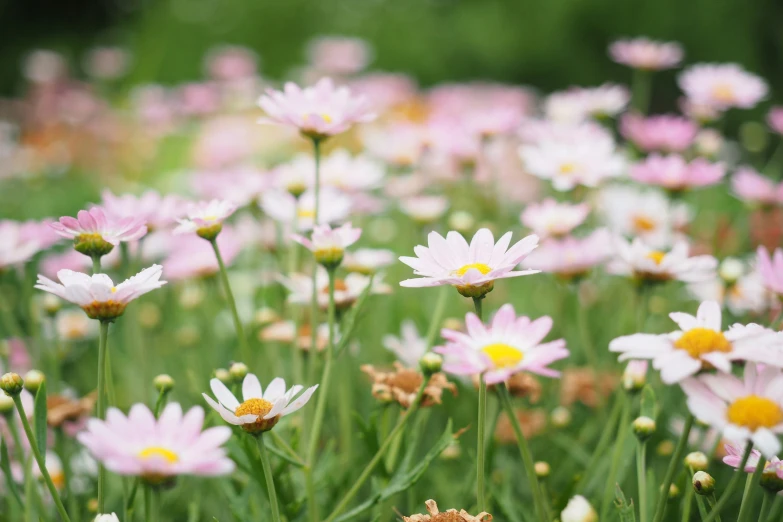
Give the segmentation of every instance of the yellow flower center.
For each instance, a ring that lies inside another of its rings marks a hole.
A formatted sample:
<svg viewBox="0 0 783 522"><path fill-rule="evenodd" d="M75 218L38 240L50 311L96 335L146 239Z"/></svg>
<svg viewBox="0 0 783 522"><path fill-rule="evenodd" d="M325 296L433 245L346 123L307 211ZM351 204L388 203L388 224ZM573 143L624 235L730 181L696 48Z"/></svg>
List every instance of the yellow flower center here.
<svg viewBox="0 0 783 522"><path fill-rule="evenodd" d="M325 113L320 114L320 116L323 120L323 121L327 123L331 123L332 119L330 115ZM309 118L313 113L306 113L305 112L304 117L305 120Z"/></svg>
<svg viewBox="0 0 783 522"><path fill-rule="evenodd" d="M731 423L755 431L760 428L771 428L783 422L783 409L776 403L770 399L755 395L751 395L736 400L729 407L727 411L727 417Z"/></svg>
<svg viewBox="0 0 783 522"><path fill-rule="evenodd" d="M649 232L657 228L656 224L654 220L646 216L642 215L637 215L632 218L633 228L638 232Z"/></svg>
<svg viewBox="0 0 783 522"><path fill-rule="evenodd" d="M560 165L559 169L559 173L563 175L567 175L571 174L576 170L577 166L575 163L571 162L567 162Z"/></svg>
<svg viewBox="0 0 783 522"><path fill-rule="evenodd" d="M699 358L705 354L715 352L722 352L726 353L732 350L731 344L721 332L699 327L690 330L684 333L678 340L674 342L674 346L679 349L684 350L694 358Z"/></svg>
<svg viewBox="0 0 783 522"><path fill-rule="evenodd" d="M115 293L117 292L117 288L116 287L112 287L111 289L111 293Z"/></svg>
<svg viewBox="0 0 783 522"><path fill-rule="evenodd" d="M492 343L482 348L482 352L490 358L494 366L498 368L504 368L513 367L523 360L524 354L516 348L507 344L501 343Z"/></svg>
<svg viewBox="0 0 783 522"><path fill-rule="evenodd" d="M712 89L712 93L713 97L719 101L727 103L732 102L735 98L734 91L730 85L724 84L718 84Z"/></svg>
<svg viewBox="0 0 783 522"><path fill-rule="evenodd" d="M143 459L149 459L153 457L161 457L168 462L172 464L178 462L179 458L177 454L170 450L162 447L153 446L146 448L139 452L138 456Z"/></svg>
<svg viewBox="0 0 783 522"><path fill-rule="evenodd" d="M201 219L204 221L213 221L217 220L217 216L215 215L207 215L209 216L205 216Z"/></svg>
<svg viewBox="0 0 783 522"><path fill-rule="evenodd" d="M654 261L656 265L660 265L666 254L666 253L659 251L650 251L646 256L647 258L652 260Z"/></svg>
<svg viewBox="0 0 783 522"><path fill-rule="evenodd" d="M492 269L487 265L483 263L472 263L463 266L453 272L455 275L462 276L470 269L476 269L484 275L488 274Z"/></svg>
<svg viewBox="0 0 783 522"><path fill-rule="evenodd" d="M265 415L271 410L273 405L267 400L259 398L253 398L242 403L235 409L235 415L240 416L251 414L263 417Z"/></svg>
<svg viewBox="0 0 783 522"><path fill-rule="evenodd" d="M64 473L61 472L57 473L51 474L52 483L53 483L56 489L60 490L64 488L65 484L65 477Z"/></svg>
<svg viewBox="0 0 783 522"><path fill-rule="evenodd" d="M298 217L300 218L311 219L315 217L315 213L314 210L304 209L299 209L297 213Z"/></svg>

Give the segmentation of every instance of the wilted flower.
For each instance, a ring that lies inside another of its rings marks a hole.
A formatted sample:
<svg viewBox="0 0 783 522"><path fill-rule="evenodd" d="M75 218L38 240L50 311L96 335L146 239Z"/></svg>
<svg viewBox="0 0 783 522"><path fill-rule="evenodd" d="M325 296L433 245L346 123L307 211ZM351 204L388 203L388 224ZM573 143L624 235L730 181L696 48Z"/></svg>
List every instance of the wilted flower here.
<svg viewBox="0 0 783 522"><path fill-rule="evenodd" d="M619 40L612 43L609 48L609 55L616 62L637 69L652 71L676 67L683 60L683 49L678 43L654 41L644 37L632 39Z"/></svg>
<svg viewBox="0 0 783 522"><path fill-rule="evenodd" d="M84 397L76 399L63 395L59 395L51 394L47 395L47 424L53 428L62 428L65 433L72 437L82 430L88 417L94 408L97 397L97 393L92 393Z"/></svg>
<svg viewBox="0 0 783 522"><path fill-rule="evenodd" d="M732 177L731 182L733 192L741 199L746 202L767 205L778 205L783 204L783 182L777 183L771 179L759 173L752 168L747 166L738 168Z"/></svg>
<svg viewBox="0 0 783 522"><path fill-rule="evenodd" d="M698 126L689 119L674 115L662 115L646 117L635 114L625 114L621 120L620 129L624 137L635 144L641 150L647 152L657 151L664 152L683 152L693 144L698 131Z"/></svg>
<svg viewBox="0 0 783 522"><path fill-rule="evenodd" d="M407 367L395 361L393 370L385 371L378 369L372 365L361 365L361 371L368 375L372 381L372 394L376 399L384 401L394 400L403 408L410 408L425 377L420 371ZM444 374L439 372L433 374L429 379L423 393L420 406L426 407L441 403L441 398L444 390L449 390L452 394L456 394L457 390L456 386L448 380Z"/></svg>
<svg viewBox="0 0 783 522"><path fill-rule="evenodd" d="M563 236L568 234L575 228L584 222L590 211L589 205L585 203L579 204L562 203L550 198L540 203L535 203L528 206L521 215L521 222L541 238L552 236Z"/></svg>
<svg viewBox="0 0 783 522"><path fill-rule="evenodd" d="M717 267L717 261L713 256L705 255L689 257L689 248L686 242L677 242L668 253L654 249L647 245L639 238L629 242L621 238L615 238L616 258L608 267L609 272L620 275L630 275L641 281L648 282L660 282L672 280L678 280L686 282L696 282L708 280L715 277L715 271Z"/></svg>
<svg viewBox="0 0 783 522"><path fill-rule="evenodd" d="M210 379L210 387L218 402L214 400L206 394L202 394L204 398L211 407L216 410L227 423L240 426L243 430L254 434L263 432L272 429L282 417L294 412L304 406L318 387L318 385L311 386L295 399L293 398L304 388L300 385L294 385L286 392L285 381L279 377L272 380L264 393L256 375L248 372L242 384L242 390L244 402L240 403L226 386L218 379Z"/></svg>
<svg viewBox="0 0 783 522"><path fill-rule="evenodd" d="M143 219L132 217L113 219L107 216L105 211L100 207L94 207L89 210L80 210L76 218L67 216L59 218L59 222L51 223L51 227L60 235L74 240L74 248L81 253L90 256L102 256L107 254L122 241L125 242L138 240L148 232Z"/></svg>
<svg viewBox="0 0 783 522"><path fill-rule="evenodd" d="M767 84L762 78L746 71L736 64L695 64L686 69L678 76L678 82L681 88L692 102L713 107L719 110L724 110L732 108L741 108L748 109L753 107L760 101L767 96L768 90Z"/></svg>
<svg viewBox="0 0 783 522"><path fill-rule="evenodd" d="M430 499L425 502L428 514L427 515L419 514L412 515L408 517L403 517L403 522L492 522L492 515L485 512L479 513L476 517L469 515L464 509L458 512L454 509L450 509L445 512L440 512L436 502Z"/></svg>
<svg viewBox="0 0 783 522"><path fill-rule="evenodd" d="M652 154L645 160L632 166L630 173L631 178L641 183L660 186L671 191L680 191L692 188L708 186L720 182L726 173L725 165L721 163L712 163L702 158L697 158L689 162L679 155L674 154L663 156L656 154Z"/></svg>
<svg viewBox="0 0 783 522"><path fill-rule="evenodd" d="M211 240L215 239L222 229L223 223L226 219L234 213L236 209L236 205L231 202L223 200L212 200L210 201L203 201L188 205L186 213L186 218L177 220L179 225L174 232L176 234L182 234L194 232L199 236L205 239Z"/></svg>
<svg viewBox="0 0 783 522"><path fill-rule="evenodd" d="M618 379L616 373L606 372L600 372L588 367L572 367L563 371L560 383L560 404L564 406L570 406L578 401L588 407L595 408L616 390Z"/></svg>
<svg viewBox="0 0 783 522"><path fill-rule="evenodd" d="M134 276L115 286L111 279L105 274L95 274L91 276L69 270L62 270L58 272L58 278L62 284L57 283L39 274L35 287L58 296L81 307L90 318L106 321L110 321L122 315L128 303L146 293L163 286L166 282L160 280L163 268L159 265L154 265L143 270Z"/></svg>
<svg viewBox="0 0 783 522"><path fill-rule="evenodd" d="M736 323L726 333L721 330L721 308L715 301L707 301L700 304L696 317L682 312L671 313L670 317L681 329L668 334L657 335L639 333L614 339L609 346L610 351L622 353L619 360L636 359L651 359L653 367L661 372L661 379L667 384L679 382L706 369L716 369L722 372L731 372L733 361L750 361L783 368L783 335L756 324L741 325Z"/></svg>
<svg viewBox="0 0 783 522"><path fill-rule="evenodd" d="M546 413L542 409L520 408L516 408L515 413L523 434L525 438L530 439L539 435L546 429L547 419ZM517 444L517 439L510 420L506 412L502 412L498 419L494 437L498 442L506 444Z"/></svg>

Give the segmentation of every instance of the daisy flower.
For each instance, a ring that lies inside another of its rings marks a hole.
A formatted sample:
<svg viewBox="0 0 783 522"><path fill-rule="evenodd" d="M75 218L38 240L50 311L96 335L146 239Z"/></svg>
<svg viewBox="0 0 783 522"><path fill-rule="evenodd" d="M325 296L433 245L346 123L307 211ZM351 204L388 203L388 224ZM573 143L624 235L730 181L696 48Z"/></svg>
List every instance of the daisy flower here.
<svg viewBox="0 0 783 522"><path fill-rule="evenodd" d="M259 123L274 123L296 128L304 135L313 139L320 140L347 131L353 124L371 121L376 118L369 108L369 103L365 97L353 95L347 87L336 87L331 79L323 78L314 85L303 89L291 82L285 84L283 92L270 89L259 100L259 105L267 114L268 118L261 119Z"/></svg>
<svg viewBox="0 0 783 522"><path fill-rule="evenodd" d="M339 75L348 75L360 72L367 67L372 58L372 50L368 42L360 38L337 36L322 36L311 41L308 45L307 53L311 65L321 73Z"/></svg>
<svg viewBox="0 0 783 522"><path fill-rule="evenodd" d="M363 145L370 155L380 159L390 165L401 167L410 167L417 164L425 150L426 140L426 134L420 125L413 124L406 122L394 122L381 128L376 126L363 130L360 137Z"/></svg>
<svg viewBox="0 0 783 522"><path fill-rule="evenodd" d="M414 274L421 277L402 281L400 285L404 287L428 287L446 285L455 286L462 296L478 298L482 297L492 290L496 279L515 277L533 274L539 272L535 270L514 271L514 268L538 246L538 236L530 235L519 241L509 248L512 232L507 232L495 243L493 235L489 229L483 228L476 232L469 244L460 233L451 230L445 238L433 230L428 236L428 247L418 245L413 249L417 257L399 257L400 261L414 269Z"/></svg>
<svg viewBox="0 0 783 522"><path fill-rule="evenodd" d="M678 77L679 86L693 103L705 105L720 110L735 108L750 109L767 96L768 92L768 85L762 78L746 71L739 64L696 64L685 69Z"/></svg>
<svg viewBox="0 0 783 522"><path fill-rule="evenodd" d="M134 217L144 220L149 232L166 227L174 223L180 212L182 202L178 197L171 195L163 196L155 190L148 190L138 197L132 194L114 195L110 190L105 190L102 194L102 207L108 217L115 220L119 220Z"/></svg>
<svg viewBox="0 0 783 522"><path fill-rule="evenodd" d="M731 444L724 444L726 455L722 460L726 464L736 469L738 469L742 461L743 453L743 449ZM744 468L745 472L751 473L755 471L761 458L761 452L753 448ZM783 468L780 468L780 460L777 456L773 456L770 460L765 462L765 467L764 472L766 473L768 469L780 469L781 478L783 478Z"/></svg>
<svg viewBox="0 0 783 522"><path fill-rule="evenodd" d="M654 41L644 37L631 39L619 40L612 43L609 48L609 54L613 61L637 69L653 71L676 67L683 60L683 50L679 43Z"/></svg>
<svg viewBox="0 0 783 522"><path fill-rule="evenodd" d="M683 152L691 146L696 138L698 127L695 123L684 117L673 115L662 115L647 117L629 113L623 116L620 123L620 130L623 136L643 151L648 152L656 151L665 152Z"/></svg>
<svg viewBox="0 0 783 522"><path fill-rule="evenodd" d="M214 240L222 229L223 222L236 211L236 205L228 201L214 199L210 201L202 201L188 205L186 213L186 218L178 219L179 226L174 231L175 234L184 234L194 232L200 237L209 240Z"/></svg>
<svg viewBox="0 0 783 522"><path fill-rule="evenodd" d="M388 350L394 353L397 358L408 368L417 368L420 360L427 350L427 340L421 336L414 322L409 319L405 319L401 325L401 335L398 337L391 335L384 335L382 342L383 346Z"/></svg>
<svg viewBox="0 0 783 522"><path fill-rule="evenodd" d="M551 236L563 236L568 234L575 228L583 223L591 210L587 203L578 204L562 203L550 198L540 203L535 203L528 206L520 216L522 224L529 228L542 239Z"/></svg>
<svg viewBox="0 0 783 522"><path fill-rule="evenodd" d="M310 239L304 237L299 235L291 235L293 240L301 244L312 252L317 262L328 268L336 268L341 262L343 258L345 249L356 242L361 235L362 231L360 228L353 228L350 222L334 229L329 225L315 225Z"/></svg>
<svg viewBox="0 0 783 522"><path fill-rule="evenodd" d="M297 198L287 192L279 191L269 191L262 196L260 205L263 211L276 221L293 226L296 230L304 231L313 229L315 214L315 193L311 190L307 190ZM322 187L319 195L318 224L322 225L342 221L348 217L352 209L353 204L350 198L342 192L331 187Z"/></svg>
<svg viewBox="0 0 783 522"><path fill-rule="evenodd" d="M680 384L688 399L688 409L700 421L721 431L724 438L738 444L744 444L751 440L764 457L770 458L782 450L778 435L783 432L783 375L780 368L749 363L745 365L743 379L727 373L701 375L696 378L687 379Z"/></svg>
<svg viewBox="0 0 783 522"><path fill-rule="evenodd" d="M717 261L713 256L705 255L689 257L689 246L683 241L677 241L668 253L653 248L637 237L631 243L621 238L615 238L616 258L608 267L609 272L619 275L629 275L646 282L660 282L672 280L678 280L686 282L698 282L714 278L717 265Z"/></svg>
<svg viewBox="0 0 783 522"><path fill-rule="evenodd" d="M35 238L25 234L21 224L17 222L8 220L4 220L0 222L0 270L7 267L18 265L24 263L34 256L40 249L40 243Z"/></svg>
<svg viewBox="0 0 783 522"><path fill-rule="evenodd" d="M599 229L584 237L575 237L569 236L557 239L553 238L546 240L521 263L523 267L557 275L558 277L568 280L582 277L588 274L590 270L606 261L613 252L612 235L605 229Z"/></svg>
<svg viewBox="0 0 783 522"><path fill-rule="evenodd" d="M138 240L148 232L144 220L134 217L127 217L119 219L111 219L101 207L94 207L89 210L80 210L75 218L67 216L61 217L58 222L49 224L61 237L74 239L74 248L81 253L90 256L102 256L108 254L118 243Z"/></svg>
<svg viewBox="0 0 783 522"><path fill-rule="evenodd" d="M420 223L431 223L441 218L449 207L449 202L446 197L438 195L423 195L408 197L400 200L399 205L401 211L414 220Z"/></svg>
<svg viewBox="0 0 783 522"><path fill-rule="evenodd" d="M772 303L771 295L765 287L759 272L754 270L748 273L744 273L729 281L723 276L707 281L688 284L688 291L699 300L713 300L719 302L735 316L742 316L748 313L761 314L768 310ZM723 267L724 262L721 266L721 272Z"/></svg>
<svg viewBox="0 0 783 522"><path fill-rule="evenodd" d="M664 156L656 154L652 154L643 161L632 166L630 172L631 178L641 183L660 186L671 191L681 191L692 188L709 186L720 182L726 173L726 166L722 163L712 163L703 158L697 158L689 162L680 155L673 154Z"/></svg>
<svg viewBox="0 0 783 522"><path fill-rule="evenodd" d="M353 156L347 149L337 149L324 158L321 163L320 178L322 186L327 185L349 192L360 192L372 190L381 186L385 175L385 168L380 162L364 154ZM315 169L314 159L307 155L310 171L314 173Z"/></svg>
<svg viewBox="0 0 783 522"><path fill-rule="evenodd" d="M248 372L243 381L242 385L243 403L239 401L220 380L214 378L210 380L210 386L217 402L206 394L202 394L207 403L229 424L240 426L246 432L256 434L264 432L273 428L281 418L296 411L305 405L319 385L315 385L307 389L295 399L293 398L304 388L300 385L294 385L286 392L285 380L278 377L272 380L264 393L262 387L256 375Z"/></svg>
<svg viewBox="0 0 783 522"><path fill-rule="evenodd" d="M560 373L548 367L548 365L569 355L564 339L541 343L552 328L552 319L546 316L533 320L523 316L517 317L513 305L507 304L499 309L489 326L483 324L476 314L471 312L466 315L466 332L444 329L440 333L447 342L444 346L435 347L434 351L447 357L443 367L444 371L458 375L469 375L482 374L487 385L491 385L505 381L514 374L523 371L550 377L558 377Z"/></svg>
<svg viewBox="0 0 783 522"><path fill-rule="evenodd" d="M737 169L732 177L731 182L732 189L735 195L745 202L764 205L778 205L783 203L783 182L777 183L771 179L759 173L751 167L744 166Z"/></svg>
<svg viewBox="0 0 783 522"><path fill-rule="evenodd" d="M716 301L705 301L700 305L696 316L680 312L668 314L681 329L668 334L656 335L639 333L614 339L609 346L610 351L621 353L620 360L637 359L651 359L653 367L661 372L661 379L667 384L672 384L694 375L705 369L716 369L722 372L731 372L733 361L750 361L779 367L783 365L783 335L755 324L741 325L737 323L724 333L721 329L721 307Z"/></svg>
<svg viewBox="0 0 783 522"><path fill-rule="evenodd" d="M237 167L221 169L217 171L206 171L195 174L192 178L191 185L195 193L201 198L213 198L233 203L239 207L243 207L255 203L263 192L269 188L272 180L263 170L249 166L237 166Z"/></svg>
<svg viewBox="0 0 783 522"><path fill-rule="evenodd" d="M57 283L39 274L35 288L51 293L79 306L85 311L90 318L105 321L110 321L122 315L128 303L145 294L164 285L167 281L161 281L162 267L157 264L143 270L134 276L115 286L111 279L105 274L95 274L91 276L65 269L58 272L57 276L62 284Z"/></svg>
<svg viewBox="0 0 783 522"><path fill-rule="evenodd" d="M598 522L598 514L586 498L580 495L576 495L570 499L560 515L561 522Z"/></svg>
<svg viewBox="0 0 783 522"><path fill-rule="evenodd" d="M779 296L783 295L783 249L777 248L771 257L768 252L763 246L759 246L757 252L757 267L766 288L772 292Z"/></svg>
<svg viewBox="0 0 783 522"><path fill-rule="evenodd" d="M227 455L227 451L222 445L231 437L231 430L226 427L214 427L203 431L204 411L200 406L192 407L184 416L180 404L170 403L163 411L158 420L145 404L134 404L127 417L114 407L107 411L106 420L90 419L85 430L77 435L77 439L108 469L115 473L140 477L149 484L160 484L168 482L180 475L218 476L233 472L234 463Z"/></svg>
<svg viewBox="0 0 783 522"><path fill-rule="evenodd" d="M630 94L625 86L610 84L605 84L598 87L589 88L579 87L574 87L564 91L550 94L544 102L544 112L548 120L576 123L592 117L602 118L615 116L625 109L630 99Z"/></svg>
<svg viewBox="0 0 783 522"><path fill-rule="evenodd" d="M382 249L361 248L354 251L346 252L343 261L342 266L349 271L368 275L376 272L393 264L396 259L395 253L390 250Z"/></svg>
<svg viewBox="0 0 783 522"><path fill-rule="evenodd" d="M347 308L353 305L372 282L371 293L376 294L390 293L390 288L383 281L382 277L371 278L365 275L357 273L350 273L344 278L336 278L335 283L335 290L334 297L336 306L338 310ZM288 298L289 303L302 305L310 304L314 292L312 275L295 273L287 277L280 277L281 283L291 292ZM326 270L319 266L316 275L315 287L318 304L323 310L327 309L329 302L329 278Z"/></svg>

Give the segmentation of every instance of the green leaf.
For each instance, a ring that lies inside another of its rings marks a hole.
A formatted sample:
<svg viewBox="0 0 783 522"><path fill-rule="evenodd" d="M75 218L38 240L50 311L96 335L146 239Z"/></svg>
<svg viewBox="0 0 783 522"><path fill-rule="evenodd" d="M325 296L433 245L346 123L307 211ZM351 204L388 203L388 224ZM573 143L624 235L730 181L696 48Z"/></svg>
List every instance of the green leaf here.
<svg viewBox="0 0 783 522"><path fill-rule="evenodd" d="M11 468L11 463L5 438L0 438L0 468L2 468L3 475L5 479L5 485L11 493L20 506L23 506L21 498L16 488L16 484L12 475Z"/></svg>
<svg viewBox="0 0 783 522"><path fill-rule="evenodd" d="M633 501L628 501L618 483L615 486L615 506L618 510L620 518L620 522L635 522L636 519Z"/></svg>
<svg viewBox="0 0 783 522"><path fill-rule="evenodd" d="M35 396L34 407L34 432L39 451L45 461L46 455L47 429L47 412L46 389L46 384L43 380Z"/></svg>
<svg viewBox="0 0 783 522"><path fill-rule="evenodd" d="M644 386L641 395L641 405L640 412L641 416L648 417L655 420L656 414L656 398L652 387L649 384Z"/></svg>
<svg viewBox="0 0 783 522"><path fill-rule="evenodd" d="M423 458L419 460L412 468L408 469L403 465L409 460L407 454L398 470L383 490L372 495L368 500L337 518L334 522L344 522L361 514L378 503L388 499L395 495L412 487L422 476L432 461L440 455L453 441L452 422L449 418L445 431Z"/></svg>

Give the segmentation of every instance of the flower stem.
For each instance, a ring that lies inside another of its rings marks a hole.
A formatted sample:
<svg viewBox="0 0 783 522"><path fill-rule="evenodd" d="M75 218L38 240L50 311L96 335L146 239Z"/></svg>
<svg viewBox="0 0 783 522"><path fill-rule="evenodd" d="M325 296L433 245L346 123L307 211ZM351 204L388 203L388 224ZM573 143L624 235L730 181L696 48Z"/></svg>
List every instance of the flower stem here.
<svg viewBox="0 0 783 522"><path fill-rule="evenodd" d="M98 389L97 406L98 419L105 419L107 406L106 381L107 366L106 362L108 347L108 336L109 322L100 320L99 350L98 355L98 368L97 385ZM106 473L105 467L99 462L98 479L98 513L104 513L105 499Z"/></svg>
<svg viewBox="0 0 783 522"><path fill-rule="evenodd" d="M450 288L447 286L442 286L439 291L438 298L432 315L432 319L427 334L426 340L427 352L431 349L435 341L435 339L441 326L442 319L445 309L447 299Z"/></svg>
<svg viewBox="0 0 783 522"><path fill-rule="evenodd" d="M92 262L92 266L93 274L96 274L101 273L102 268L101 267L101 256L97 255L93 255L92 257L91 255Z"/></svg>
<svg viewBox="0 0 783 522"><path fill-rule="evenodd" d="M758 519L759 522L764 522L767 518L768 515L776 496L775 492L765 489L763 498L762 505Z"/></svg>
<svg viewBox="0 0 783 522"><path fill-rule="evenodd" d="M721 509L728 503L733 492L736 488L742 475L742 471L737 471L732 477L721 497L714 505L707 518L702 521L705 522L712 522L717 519L719 520ZM737 469L742 470L745 468L752 449L753 444L750 440L746 446L741 462Z"/></svg>
<svg viewBox="0 0 783 522"><path fill-rule="evenodd" d="M647 500L646 467L646 441L639 440L637 445L636 452L637 476L640 522L647 522L648 515ZM690 500L685 510L689 511Z"/></svg>
<svg viewBox="0 0 783 522"><path fill-rule="evenodd" d="M312 422L308 447L308 466L306 470L306 486L310 517L311 522L318 522L319 518L314 479L314 469L320 434L325 412L331 378L331 370L334 351L335 293L335 269L328 269L329 283L329 297L328 316L329 340L326 352L324 365L320 383L320 388L314 417Z"/></svg>
<svg viewBox="0 0 783 522"><path fill-rule="evenodd" d="M13 396L13 400L19 414L25 434L28 440L35 459L60 516L64 522L70 522L70 519L61 500L56 488L46 467L45 460L41 454L39 448L38 443L33 433L23 406L20 395L18 394Z"/></svg>
<svg viewBox="0 0 783 522"><path fill-rule="evenodd" d="M486 434L486 421L487 387L482 374L479 381L478 412L477 455L477 473L476 490L477 502L479 511L485 511L486 507L485 490L485 458L486 446L485 442ZM483 321L482 298L475 298L474 296L473 301L476 313L479 319Z"/></svg>
<svg viewBox="0 0 783 522"><path fill-rule="evenodd" d="M754 503L753 500L755 492L754 485L758 485L766 463L766 461L762 458L759 462L753 474L748 475L745 489L743 493L740 510L738 517L738 522L745 522L749 519L751 508Z"/></svg>
<svg viewBox="0 0 783 522"><path fill-rule="evenodd" d="M713 509L717 503L716 497L714 493L714 491L712 494L707 497L707 503L710 507L710 509ZM716 522L721 522L721 518L719 513L716 518ZM708 515L704 514L706 515L702 517L702 522L707 519Z"/></svg>
<svg viewBox="0 0 783 522"><path fill-rule="evenodd" d="M241 356L245 362L250 363L250 354L247 340L244 334L243 327L237 309L235 300L230 285L225 265L215 238L209 241L213 248L216 258L218 262L221 279L232 316L240 346Z"/></svg>
<svg viewBox="0 0 783 522"><path fill-rule="evenodd" d="M392 442L408 421L418 409L425 388L427 384L426 378L420 386L416 395L411 405L392 430L387 436L372 459L366 466L355 482L324 522L333 522L336 517L346 508L348 504L358 492L361 487L369 477L375 467L380 461L388 448Z"/></svg>
<svg viewBox="0 0 783 522"><path fill-rule="evenodd" d="M278 502L272 470L267 450L263 441L263 436L262 434L257 437L257 444L261 463L263 470L270 502L272 522L280 522L280 518Z"/></svg>
<svg viewBox="0 0 783 522"><path fill-rule="evenodd" d="M645 114L647 113L649 107L651 92L651 76L650 72L638 69L635 69L633 73L632 84L632 104L640 113Z"/></svg>
<svg viewBox="0 0 783 522"><path fill-rule="evenodd" d="M783 512L783 496L776 496L772 504L771 509L769 515L765 521L763 519L759 519L759 522L775 522L779 520L781 515Z"/></svg>
<svg viewBox="0 0 783 522"><path fill-rule="evenodd" d="M625 441L630 425L630 405L627 398L623 401L622 410L619 422L617 437L614 443L614 450L605 487L599 520L608 520L608 510L612 504L612 500L615 489L615 483L621 462ZM666 487L668 492L668 485Z"/></svg>
<svg viewBox="0 0 783 522"><path fill-rule="evenodd" d="M315 169L314 186L313 230L319 222L320 192L320 148L321 140L317 138L313 138L314 164ZM311 333L311 350L316 354L315 348L317 341L318 294L317 281L318 264L313 264L312 279L313 293L311 299L311 315L310 319ZM316 364L317 358L312 356L310 363L313 367Z"/></svg>
<svg viewBox="0 0 783 522"><path fill-rule="evenodd" d="M150 486L145 486L144 491L144 510L145 516L144 521L148 522L152 521L152 494Z"/></svg>
<svg viewBox="0 0 783 522"><path fill-rule="evenodd" d="M526 474L529 480L533 497L536 515L536 520L548 520L544 507L545 503L541 495L541 490L535 470L533 457L526 439L523 433L518 419L514 411L508 390L504 382L496 387L506 413L510 421L517 440L518 446L523 462Z"/></svg>
<svg viewBox="0 0 783 522"><path fill-rule="evenodd" d="M676 471L678 467L682 462L683 454L687 446L689 436L694 420L694 416L689 413L685 421L682 433L676 447L669 464L662 486L656 506L655 515L652 522L660 522L662 521L671 485Z"/></svg>

